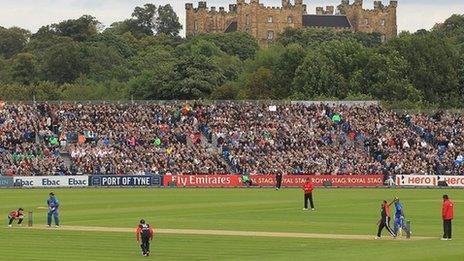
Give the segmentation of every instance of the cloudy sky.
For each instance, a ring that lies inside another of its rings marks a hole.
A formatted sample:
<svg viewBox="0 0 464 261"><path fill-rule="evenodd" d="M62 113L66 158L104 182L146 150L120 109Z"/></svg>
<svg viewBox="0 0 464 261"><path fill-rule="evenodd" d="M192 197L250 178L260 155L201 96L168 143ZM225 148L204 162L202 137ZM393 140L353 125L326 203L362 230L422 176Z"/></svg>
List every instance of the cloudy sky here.
<svg viewBox="0 0 464 261"><path fill-rule="evenodd" d="M40 26L53 23L72 18L77 18L83 14L89 14L95 17L105 25L109 25L113 22L123 20L129 17L134 7L140 5L150 2L159 5L168 3L172 5L179 16L182 23L185 19L184 5L188 2L194 2L196 6L197 0L193 1L187 0L13 0L0 0L0 26L6 27L19 26L35 32ZM422 28L429 29L436 23L441 22L454 13L464 14L464 0L399 0L398 19L399 30L415 31ZM303 0L308 6L309 13L315 13L315 6L330 5L338 5L342 0ZM208 6L226 6L236 0L208 0ZM281 0L260 0L263 4L279 6L281 4ZM373 4L373 0L364 0L364 4L365 8L372 8ZM384 4L387 4L389 0L383 0Z"/></svg>

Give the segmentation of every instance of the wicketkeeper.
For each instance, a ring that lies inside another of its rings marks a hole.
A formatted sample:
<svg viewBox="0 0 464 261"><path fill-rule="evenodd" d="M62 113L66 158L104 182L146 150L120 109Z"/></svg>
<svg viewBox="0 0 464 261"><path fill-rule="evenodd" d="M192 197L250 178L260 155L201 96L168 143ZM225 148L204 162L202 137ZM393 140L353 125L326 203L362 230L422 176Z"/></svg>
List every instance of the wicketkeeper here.
<svg viewBox="0 0 464 261"><path fill-rule="evenodd" d="M137 243L140 244L142 251L142 255L145 256L149 256L150 252L150 241L154 239L153 238L154 232L150 225L146 223L144 219L142 219L136 230Z"/></svg>
<svg viewBox="0 0 464 261"><path fill-rule="evenodd" d="M21 208L19 208L19 209L15 211L11 211L8 216L9 222L8 226L11 227L12 227L12 225L13 221L18 220L18 223L17 223L20 227L22 224L22 222L24 218L23 211L25 211Z"/></svg>
<svg viewBox="0 0 464 261"><path fill-rule="evenodd" d="M55 222L55 226L58 227L59 227L60 222L59 221L59 202L57 198L55 196L53 192L52 191L49 195L49 199L47 201L48 208L47 219L47 223L49 227L51 227L52 219L52 215L53 217Z"/></svg>

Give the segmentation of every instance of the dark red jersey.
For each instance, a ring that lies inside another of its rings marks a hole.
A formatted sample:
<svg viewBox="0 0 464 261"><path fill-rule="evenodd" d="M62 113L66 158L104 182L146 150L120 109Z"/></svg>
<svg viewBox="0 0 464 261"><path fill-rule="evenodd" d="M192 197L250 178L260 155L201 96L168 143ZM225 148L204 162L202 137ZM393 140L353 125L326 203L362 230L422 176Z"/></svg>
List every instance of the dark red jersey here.
<svg viewBox="0 0 464 261"><path fill-rule="evenodd" d="M305 194L307 194L312 193L312 192L314 188L314 186L312 182L310 181L309 181L305 183L303 187Z"/></svg>
<svg viewBox="0 0 464 261"><path fill-rule="evenodd" d="M454 206L453 202L448 199L446 200L444 200L442 210L442 216L443 220L452 220L454 217L454 213L453 204Z"/></svg>
<svg viewBox="0 0 464 261"><path fill-rule="evenodd" d="M141 224L137 227L136 231L136 235L138 242L140 239L140 237L148 238L151 240L153 239L154 231L149 224Z"/></svg>
<svg viewBox="0 0 464 261"><path fill-rule="evenodd" d="M23 213L19 211L12 211L9 213L9 217L16 219L21 218L23 217Z"/></svg>
<svg viewBox="0 0 464 261"><path fill-rule="evenodd" d="M390 207L387 203L383 203L381 207L381 214L382 218L389 217L390 217Z"/></svg>

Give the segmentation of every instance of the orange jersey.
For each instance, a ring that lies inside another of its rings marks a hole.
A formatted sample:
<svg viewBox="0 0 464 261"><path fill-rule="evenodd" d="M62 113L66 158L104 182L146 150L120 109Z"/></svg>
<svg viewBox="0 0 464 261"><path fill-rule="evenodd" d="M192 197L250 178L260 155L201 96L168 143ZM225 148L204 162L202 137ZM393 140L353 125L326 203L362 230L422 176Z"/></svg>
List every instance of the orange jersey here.
<svg viewBox="0 0 464 261"><path fill-rule="evenodd" d="M314 188L314 186L312 182L310 181L309 181L305 183L303 187L303 189L306 195L307 194L312 193L312 192Z"/></svg>
<svg viewBox="0 0 464 261"><path fill-rule="evenodd" d="M141 224L137 227L136 231L136 235L137 239L138 242L140 239L140 237L149 237L151 241L153 239L154 231L152 227L148 224Z"/></svg>

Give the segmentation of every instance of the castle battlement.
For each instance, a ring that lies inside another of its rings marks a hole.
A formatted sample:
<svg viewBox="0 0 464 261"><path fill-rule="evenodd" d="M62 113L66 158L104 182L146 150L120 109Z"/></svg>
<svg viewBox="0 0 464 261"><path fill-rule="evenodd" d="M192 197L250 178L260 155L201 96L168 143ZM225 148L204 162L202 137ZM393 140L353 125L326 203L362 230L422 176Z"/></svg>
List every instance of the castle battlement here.
<svg viewBox="0 0 464 261"><path fill-rule="evenodd" d="M365 12L387 12L393 9L397 10L396 9L398 5L398 1L396 0L390 0L389 4L384 6L383 2L378 0L374 1L374 8L372 9L364 9L363 6L363 0L356 0L351 4L350 5L350 0L342 0L340 6L339 4L338 9L343 8L355 8L359 9L360 8Z"/></svg>

